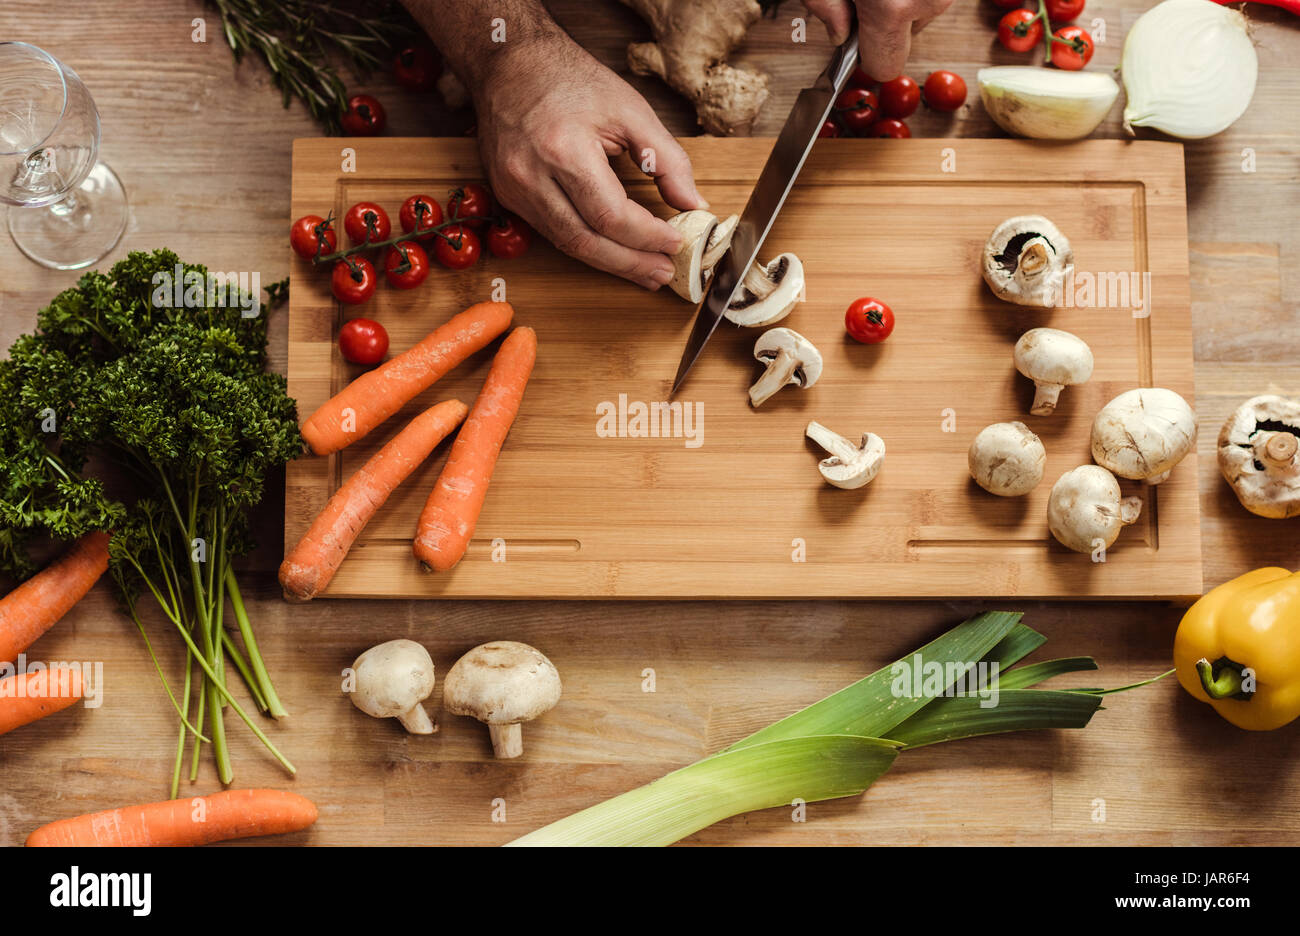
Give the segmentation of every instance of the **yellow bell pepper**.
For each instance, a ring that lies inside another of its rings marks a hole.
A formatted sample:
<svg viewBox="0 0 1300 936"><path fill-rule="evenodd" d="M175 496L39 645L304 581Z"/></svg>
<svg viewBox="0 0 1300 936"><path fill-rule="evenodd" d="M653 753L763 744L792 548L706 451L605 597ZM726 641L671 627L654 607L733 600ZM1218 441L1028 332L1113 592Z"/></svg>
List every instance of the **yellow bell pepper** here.
<svg viewBox="0 0 1300 936"><path fill-rule="evenodd" d="M1174 659L1178 680L1193 697L1212 706L1227 721L1247 730L1272 730L1300 717L1300 575L1275 566L1253 570L1208 592L1191 607L1179 625L1174 644Z"/></svg>

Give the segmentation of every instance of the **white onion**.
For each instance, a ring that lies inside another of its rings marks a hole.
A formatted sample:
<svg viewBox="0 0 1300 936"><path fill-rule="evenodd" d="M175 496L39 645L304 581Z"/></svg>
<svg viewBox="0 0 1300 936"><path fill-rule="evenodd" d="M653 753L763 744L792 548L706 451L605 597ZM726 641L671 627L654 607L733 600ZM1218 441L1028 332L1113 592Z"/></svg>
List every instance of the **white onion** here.
<svg viewBox="0 0 1300 936"><path fill-rule="evenodd" d="M1127 100L1124 112L1125 127L1147 126L1184 139L1202 139L1223 131L1244 113L1254 93L1258 68L1256 52L1248 34L1248 22L1240 11L1221 6L1211 0L1166 0L1139 17L1126 37L1121 65Z"/></svg>
<svg viewBox="0 0 1300 936"><path fill-rule="evenodd" d="M1110 110L1119 92L1118 86L1108 74L1092 71L1067 71L1026 66L1001 66L982 69L976 74L982 101L986 110L996 123L1008 132L1039 139L1077 139L1088 135L1100 124Z"/></svg>

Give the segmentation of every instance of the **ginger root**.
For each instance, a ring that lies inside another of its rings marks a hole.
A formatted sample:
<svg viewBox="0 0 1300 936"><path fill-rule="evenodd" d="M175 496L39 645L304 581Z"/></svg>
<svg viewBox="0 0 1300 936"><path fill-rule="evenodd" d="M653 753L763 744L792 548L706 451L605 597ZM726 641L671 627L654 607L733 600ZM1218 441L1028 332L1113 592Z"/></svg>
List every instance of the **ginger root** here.
<svg viewBox="0 0 1300 936"><path fill-rule="evenodd" d="M746 135L768 95L768 75L727 65L724 59L743 41L748 30L762 16L758 0L714 0L705 4L695 0L620 0L649 23L656 41L630 44L626 54L630 69L637 75L656 75L694 104L698 121L707 133L724 136Z"/></svg>

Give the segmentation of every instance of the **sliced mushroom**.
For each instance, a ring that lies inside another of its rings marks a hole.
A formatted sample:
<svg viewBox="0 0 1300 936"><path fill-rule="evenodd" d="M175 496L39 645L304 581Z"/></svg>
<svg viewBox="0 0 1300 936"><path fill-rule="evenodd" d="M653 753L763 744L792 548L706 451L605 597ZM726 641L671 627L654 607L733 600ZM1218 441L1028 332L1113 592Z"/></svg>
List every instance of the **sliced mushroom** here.
<svg viewBox="0 0 1300 936"><path fill-rule="evenodd" d="M805 280L802 262L792 253L782 253L767 264L754 263L747 272L739 293L729 304L724 317L735 324L746 327L760 327L775 323L786 317L805 296Z"/></svg>
<svg viewBox="0 0 1300 936"><path fill-rule="evenodd" d="M1020 421L993 424L984 428L974 439L968 452L968 465L971 476L984 490L999 496L1021 496L1034 489L1042 481L1046 457L1045 448L1037 435Z"/></svg>
<svg viewBox="0 0 1300 936"><path fill-rule="evenodd" d="M1281 520L1300 515L1300 402L1275 395L1260 395L1247 400L1224 423L1218 439L1218 461L1221 472L1245 508L1262 517Z"/></svg>
<svg viewBox="0 0 1300 936"><path fill-rule="evenodd" d="M863 433L857 445L815 421L810 421L806 428L806 435L831 455L819 462L819 471L828 484L843 489L857 489L871 482L879 472L885 456L885 446L881 437L869 432Z"/></svg>
<svg viewBox="0 0 1300 936"><path fill-rule="evenodd" d="M1173 467L1186 456L1193 446L1196 438L1196 416L1189 404L1176 392L1161 388L1141 388L1122 393L1107 404L1095 417L1091 434L1091 451L1095 461L1119 477L1158 484L1167 479Z"/></svg>
<svg viewBox="0 0 1300 936"><path fill-rule="evenodd" d="M712 264L705 268L704 258L709 246L710 236L718 226L718 218L708 210L698 209L680 213L668 219L668 223L682 234L682 243L674 257L674 275L669 285L677 294L691 302L701 302ZM714 264L725 249L725 245L714 259Z"/></svg>
<svg viewBox="0 0 1300 936"><path fill-rule="evenodd" d="M1081 553L1091 553L1100 548L1108 548L1114 543L1123 527L1137 521L1143 504L1138 497L1124 498L1117 480L1107 469L1096 465L1084 465L1067 472L1054 484L1049 498L1048 511L1049 528L1054 537L1066 547Z"/></svg>
<svg viewBox="0 0 1300 936"><path fill-rule="evenodd" d="M1012 217L998 225L987 240L983 254L982 271L985 280L997 297L1019 304L1042 307L1052 307L1062 302L1065 281L1072 274L1074 258L1068 238L1049 220L1037 214Z"/></svg>
<svg viewBox="0 0 1300 936"><path fill-rule="evenodd" d="M749 393L752 406L758 407L786 385L794 385L805 389L816 383L822 371L822 356L808 340L798 333L788 328L778 327L763 333L755 343L754 358L767 366L765 372L750 388Z"/></svg>
<svg viewBox="0 0 1300 936"><path fill-rule="evenodd" d="M1022 375L1034 381L1036 388L1035 396L1030 412L1035 415L1051 415L1055 410L1060 392L1065 386L1085 383L1093 373L1094 359L1089 346L1081 339L1071 333L1054 328L1040 327L1031 329L1021 336L1014 349L1015 366Z"/></svg>

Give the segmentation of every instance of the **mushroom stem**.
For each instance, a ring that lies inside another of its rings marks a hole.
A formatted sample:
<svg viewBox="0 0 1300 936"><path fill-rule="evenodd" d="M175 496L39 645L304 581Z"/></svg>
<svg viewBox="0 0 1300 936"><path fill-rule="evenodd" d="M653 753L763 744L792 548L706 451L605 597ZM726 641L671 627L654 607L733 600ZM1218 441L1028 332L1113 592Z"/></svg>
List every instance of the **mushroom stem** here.
<svg viewBox="0 0 1300 936"><path fill-rule="evenodd" d="M764 373L748 390L752 406L759 406L788 384L791 378L800 365L798 357L789 350L782 348L776 352Z"/></svg>
<svg viewBox="0 0 1300 936"><path fill-rule="evenodd" d="M1046 247L1042 242L1038 241L1031 244L1021 255L1019 262L1019 270L1028 275L1035 275L1048 265L1049 259Z"/></svg>
<svg viewBox="0 0 1300 936"><path fill-rule="evenodd" d="M1134 524L1139 518L1142 507L1142 499L1133 495L1122 499L1120 503L1119 516L1122 524L1126 526Z"/></svg>
<svg viewBox="0 0 1300 936"><path fill-rule="evenodd" d="M846 462L853 460L859 449L848 440L815 421L810 421L806 428L805 434L826 451Z"/></svg>
<svg viewBox="0 0 1300 936"><path fill-rule="evenodd" d="M495 757L505 759L519 757L523 751L521 723L505 725L489 724L489 734Z"/></svg>
<svg viewBox="0 0 1300 936"><path fill-rule="evenodd" d="M1300 448L1300 442L1295 434L1288 432L1274 432L1269 434L1261 446L1259 439L1255 442L1256 458L1270 470L1285 472L1294 471L1297 452Z"/></svg>
<svg viewBox="0 0 1300 936"><path fill-rule="evenodd" d="M1060 393L1064 388L1064 384L1044 383L1037 383L1035 395L1030 411L1034 415L1051 415L1056 409Z"/></svg>
<svg viewBox="0 0 1300 936"><path fill-rule="evenodd" d="M434 734L437 730L437 726L429 717L423 705L418 704L411 709L396 716L405 729L410 733L417 734Z"/></svg>

